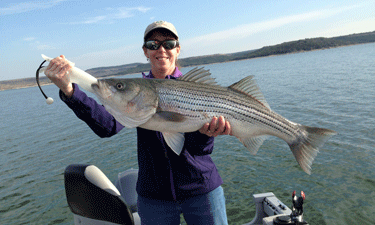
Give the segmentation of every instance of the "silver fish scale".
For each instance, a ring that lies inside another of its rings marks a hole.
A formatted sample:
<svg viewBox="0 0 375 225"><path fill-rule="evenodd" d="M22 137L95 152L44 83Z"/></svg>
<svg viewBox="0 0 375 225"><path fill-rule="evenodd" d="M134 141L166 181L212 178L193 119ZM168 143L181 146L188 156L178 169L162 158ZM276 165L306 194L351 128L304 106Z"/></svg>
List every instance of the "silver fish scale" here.
<svg viewBox="0 0 375 225"><path fill-rule="evenodd" d="M139 127L162 132L165 142L177 155L182 152L185 140L183 133L197 131L206 123L211 121L213 116L224 116L231 126L233 133L251 153L255 154L264 141L266 135L276 136L287 142L294 156L305 173L311 174L311 165L320 148L329 138L337 133L332 130L322 128L305 126L289 121L271 110L251 76L246 77L228 87L221 87L216 84L208 71L201 69L194 69L178 80L158 79L143 79L139 78L129 79L103 79L93 86L94 92L109 111L122 125L130 127ZM123 88L118 87L119 82L123 84Z"/></svg>
<svg viewBox="0 0 375 225"><path fill-rule="evenodd" d="M240 124L242 132L246 132L249 127L255 125L269 130L271 128L270 134L277 136L281 135L292 141L298 134L297 126L279 115L273 112L254 99L244 94L238 92L229 88L213 85L207 85L198 83L184 82L167 82L157 85L157 92L159 96L159 106L162 111L167 111L179 113L186 117L191 121L197 120L196 123L205 123L210 121L213 116L223 116L232 124Z"/></svg>

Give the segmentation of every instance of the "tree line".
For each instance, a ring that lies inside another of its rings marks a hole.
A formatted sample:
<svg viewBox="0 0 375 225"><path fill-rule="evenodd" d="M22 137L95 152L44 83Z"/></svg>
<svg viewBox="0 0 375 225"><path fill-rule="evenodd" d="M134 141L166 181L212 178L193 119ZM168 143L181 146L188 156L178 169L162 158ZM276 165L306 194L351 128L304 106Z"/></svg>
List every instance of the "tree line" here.
<svg viewBox="0 0 375 225"><path fill-rule="evenodd" d="M375 31L371 32L328 38L320 37L287 42L271 46L266 46L259 49L227 54L219 54L203 56L184 58L178 61L181 67L185 67L192 66L241 60L267 56L293 53L338 47L342 46L367 43L375 42ZM148 71L150 70L150 63L133 63L120 66L95 68L86 71L96 77L101 77L114 76L137 73ZM0 81L0 90L31 86L36 86L35 78L27 78L23 79L6 81ZM50 83L46 77L41 77L41 83L44 84Z"/></svg>

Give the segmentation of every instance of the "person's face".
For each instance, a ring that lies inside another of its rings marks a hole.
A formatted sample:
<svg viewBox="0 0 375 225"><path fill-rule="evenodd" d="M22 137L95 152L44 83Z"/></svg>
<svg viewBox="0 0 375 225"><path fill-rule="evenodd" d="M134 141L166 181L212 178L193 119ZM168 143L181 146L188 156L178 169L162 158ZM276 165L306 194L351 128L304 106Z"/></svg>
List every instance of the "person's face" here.
<svg viewBox="0 0 375 225"><path fill-rule="evenodd" d="M180 46L178 46L172 49L168 50L166 49L162 46L160 46L159 49L155 50L145 49L147 48L143 47L144 53L147 58L149 58L151 65L151 69L154 75L155 74L159 74L161 73L165 75L172 75L175 69L176 64L175 64L178 56L180 52ZM167 40L175 40L174 36L172 34L164 33L159 31L155 31L148 40L153 40L161 42Z"/></svg>

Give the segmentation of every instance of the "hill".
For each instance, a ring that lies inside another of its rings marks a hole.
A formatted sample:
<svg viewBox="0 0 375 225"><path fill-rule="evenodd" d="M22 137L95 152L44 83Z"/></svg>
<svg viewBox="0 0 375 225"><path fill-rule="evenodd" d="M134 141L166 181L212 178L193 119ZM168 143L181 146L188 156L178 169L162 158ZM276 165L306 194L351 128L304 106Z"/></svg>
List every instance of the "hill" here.
<svg viewBox="0 0 375 225"><path fill-rule="evenodd" d="M179 59L179 64L183 67L225 62L248 59L267 56L293 53L339 47L343 46L367 43L375 42L375 31L371 32L328 38L320 37L287 42L276 45L263 47L259 49L227 54L217 54ZM124 65L108 67L99 67L85 70L90 74L96 77L118 76L127 74L138 73L150 70L150 65L147 63L133 63ZM0 81L0 91L3 90L27 87L36 86L35 78L24 78L26 79L21 79L5 81ZM49 84L51 82L43 75L40 80L41 85Z"/></svg>
<svg viewBox="0 0 375 225"><path fill-rule="evenodd" d="M331 48L350 45L368 43L375 42L375 31L371 32L359 34L355 34L330 38L325 38L321 37L301 40L288 42L272 46L267 46L244 55L243 56L235 57L234 60L246 59L266 56L283 54L300 52L305 51L310 51L314 50Z"/></svg>
<svg viewBox="0 0 375 225"><path fill-rule="evenodd" d="M293 41L271 46L266 46L256 50L252 50L228 54L218 54L194 57L179 59L179 64L183 67L225 62L239 60L276 55L294 53L305 51L310 51L314 50L331 48L359 44L375 42L375 31L371 32L328 38L320 37ZM109 75L121 75L134 73L138 73L150 70L150 65L148 64L139 64L133 67L118 71Z"/></svg>

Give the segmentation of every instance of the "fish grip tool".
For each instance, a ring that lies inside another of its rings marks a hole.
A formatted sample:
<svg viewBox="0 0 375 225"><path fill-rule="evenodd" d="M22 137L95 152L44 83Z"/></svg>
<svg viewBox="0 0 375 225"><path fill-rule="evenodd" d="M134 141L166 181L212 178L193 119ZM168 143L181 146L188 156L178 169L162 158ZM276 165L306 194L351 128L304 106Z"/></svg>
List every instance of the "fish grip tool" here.
<svg viewBox="0 0 375 225"><path fill-rule="evenodd" d="M47 105L48 104L52 104L54 102L52 98L47 96L42 89L40 85L39 78L39 76L40 70L44 68L43 65L46 61L45 59L40 65L36 72L36 81L39 88L44 97L45 97Z"/></svg>

